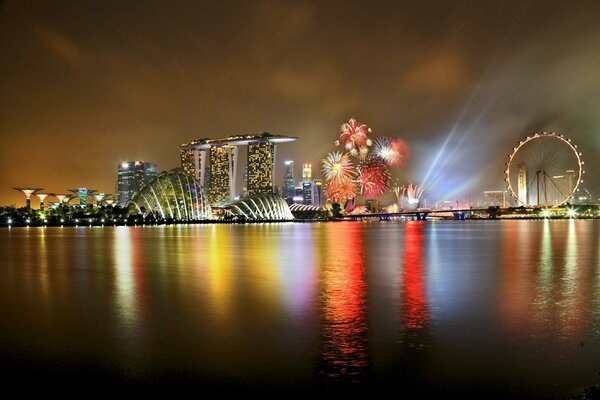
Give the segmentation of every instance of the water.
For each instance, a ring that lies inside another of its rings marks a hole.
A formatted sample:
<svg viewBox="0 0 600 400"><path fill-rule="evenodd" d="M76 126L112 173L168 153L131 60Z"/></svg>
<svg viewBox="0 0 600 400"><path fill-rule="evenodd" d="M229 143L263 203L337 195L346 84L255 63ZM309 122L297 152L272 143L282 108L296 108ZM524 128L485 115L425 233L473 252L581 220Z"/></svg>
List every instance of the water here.
<svg viewBox="0 0 600 400"><path fill-rule="evenodd" d="M0 230L0 364L4 388L65 392L84 385L94 393L105 391L168 392L212 389L280 394L313 395L329 391L352 393L382 388L397 394L459 394L464 397L505 398L565 398L597 382L600 365L600 221L515 221L496 221L373 223L349 222L312 224L210 225L150 227L58 228L10 228Z"/></svg>

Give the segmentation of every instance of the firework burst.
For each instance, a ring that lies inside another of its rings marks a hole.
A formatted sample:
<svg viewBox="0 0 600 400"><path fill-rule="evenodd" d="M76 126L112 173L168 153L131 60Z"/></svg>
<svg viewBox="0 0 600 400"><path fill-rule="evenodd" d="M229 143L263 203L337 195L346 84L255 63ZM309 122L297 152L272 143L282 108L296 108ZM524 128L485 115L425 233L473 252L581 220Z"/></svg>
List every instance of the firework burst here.
<svg viewBox="0 0 600 400"><path fill-rule="evenodd" d="M351 180L354 178L355 174L352 163L348 154L339 152L330 152L322 161L322 169L323 175L326 181L334 181L339 182Z"/></svg>
<svg viewBox="0 0 600 400"><path fill-rule="evenodd" d="M419 203L420 202L420 198L423 192L423 190L416 185L411 183L409 183L406 189L406 195L408 199L408 203L411 205L416 207Z"/></svg>
<svg viewBox="0 0 600 400"><path fill-rule="evenodd" d="M356 183L349 180L339 181L335 180L331 180L326 183L325 187L325 191L327 199L332 203L339 203L344 204L348 199L352 199L356 196L357 190Z"/></svg>
<svg viewBox="0 0 600 400"><path fill-rule="evenodd" d="M373 148L373 154L385 162L388 166L396 168L402 166L407 158L408 152L407 144L401 140L388 137L382 137L380 138L376 138Z"/></svg>
<svg viewBox="0 0 600 400"><path fill-rule="evenodd" d="M358 167L358 177L360 189L360 193L366 198L377 198L387 191L390 185L391 178L389 170L384 162L378 158L374 157L369 157L360 163Z"/></svg>
<svg viewBox="0 0 600 400"><path fill-rule="evenodd" d="M352 118L348 122L341 125L339 139L336 143L343 145L345 149L349 151L354 155L359 155L364 157L368 151L368 147L372 145L372 141L366 136L372 131L364 124Z"/></svg>

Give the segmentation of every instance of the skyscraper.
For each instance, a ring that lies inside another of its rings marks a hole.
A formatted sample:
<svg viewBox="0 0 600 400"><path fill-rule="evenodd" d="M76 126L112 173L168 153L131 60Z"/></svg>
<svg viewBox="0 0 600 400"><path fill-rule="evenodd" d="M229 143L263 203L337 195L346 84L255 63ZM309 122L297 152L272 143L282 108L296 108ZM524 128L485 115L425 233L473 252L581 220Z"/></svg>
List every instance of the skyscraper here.
<svg viewBox="0 0 600 400"><path fill-rule="evenodd" d="M139 190L142 186L158 176L156 164L143 161L130 161L119 164L118 169L118 203L120 207L125 207L135 192Z"/></svg>
<svg viewBox="0 0 600 400"><path fill-rule="evenodd" d="M284 162L284 172L282 188L282 196L290 205L293 200L295 187L294 178L294 162L290 160Z"/></svg>
<svg viewBox="0 0 600 400"><path fill-rule="evenodd" d="M218 139L196 139L189 143L180 145L181 157L181 163L183 171L195 177L201 182L206 184L210 203L214 204L225 201L228 196L231 201L237 194L235 190L237 162L237 146L248 146L247 151L248 157L244 172L244 195L251 195L267 193L274 193L274 168L276 144L294 141L298 138L271 134L264 132L259 134L236 135ZM224 177L229 176L229 192L225 195L226 187ZM222 153L228 149L232 149L229 154ZM220 150L212 150L216 148L223 148ZM206 183L210 180L210 186ZM207 153L211 154L207 158Z"/></svg>
<svg viewBox="0 0 600 400"><path fill-rule="evenodd" d="M313 188L312 190L313 183L309 181L303 181L302 184L302 192L303 204L308 205L312 205L312 200Z"/></svg>
<svg viewBox="0 0 600 400"><path fill-rule="evenodd" d="M211 147L206 144L207 139L197 139L188 144L184 144L180 146L181 156L181 165L183 172L194 177L203 185L205 185L207 168L206 169L207 155L207 150Z"/></svg>
<svg viewBox="0 0 600 400"><path fill-rule="evenodd" d="M221 146L212 146L210 149L210 185L208 191L208 200L211 205L216 205L224 203L234 199L236 184L236 173L237 157L238 151L237 146L227 145Z"/></svg>
<svg viewBox="0 0 600 400"><path fill-rule="evenodd" d="M249 196L258 194L273 193L273 170L275 155L275 145L267 140L260 140L258 141L249 143L248 148L248 185L247 190Z"/></svg>
<svg viewBox="0 0 600 400"><path fill-rule="evenodd" d="M323 192L323 184L321 179L315 179L312 183L312 205L318 207L322 206L323 202L322 200Z"/></svg>
<svg viewBox="0 0 600 400"><path fill-rule="evenodd" d="M307 163L303 164L303 174L302 176L303 178L302 182L310 182L312 178L312 167L310 163Z"/></svg>

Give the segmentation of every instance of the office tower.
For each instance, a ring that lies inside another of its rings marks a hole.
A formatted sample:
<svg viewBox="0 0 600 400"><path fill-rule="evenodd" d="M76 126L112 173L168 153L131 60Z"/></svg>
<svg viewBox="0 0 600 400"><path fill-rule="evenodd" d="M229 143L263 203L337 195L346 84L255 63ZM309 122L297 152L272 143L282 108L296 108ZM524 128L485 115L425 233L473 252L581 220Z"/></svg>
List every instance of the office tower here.
<svg viewBox="0 0 600 400"><path fill-rule="evenodd" d="M315 179L312 183L312 205L314 206L321 207L323 203L323 183L321 179Z"/></svg>
<svg viewBox="0 0 600 400"><path fill-rule="evenodd" d="M158 176L156 164L142 161L130 161L119 164L118 169L117 185L118 195L118 205L125 208L135 192L141 189L141 187L149 182Z"/></svg>
<svg viewBox="0 0 600 400"><path fill-rule="evenodd" d="M284 161L284 172L282 188L282 196L290 205L294 196L295 185L294 180L294 163L292 160Z"/></svg>
<svg viewBox="0 0 600 400"><path fill-rule="evenodd" d="M311 164L307 163L303 164L303 176L302 174L303 179L302 182L311 182L312 178Z"/></svg>

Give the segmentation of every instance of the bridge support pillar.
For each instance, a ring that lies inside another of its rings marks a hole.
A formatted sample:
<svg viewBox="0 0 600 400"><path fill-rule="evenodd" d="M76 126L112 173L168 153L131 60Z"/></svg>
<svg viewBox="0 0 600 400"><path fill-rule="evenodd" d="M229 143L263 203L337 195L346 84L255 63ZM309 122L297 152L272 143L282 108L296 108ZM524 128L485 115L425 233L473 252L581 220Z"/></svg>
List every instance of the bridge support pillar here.
<svg viewBox="0 0 600 400"><path fill-rule="evenodd" d="M454 212L453 215L455 220L466 220L466 213L464 212Z"/></svg>
<svg viewBox="0 0 600 400"><path fill-rule="evenodd" d="M424 221L426 220L429 213L425 212L423 213L417 212L416 215L417 220L420 221Z"/></svg>

